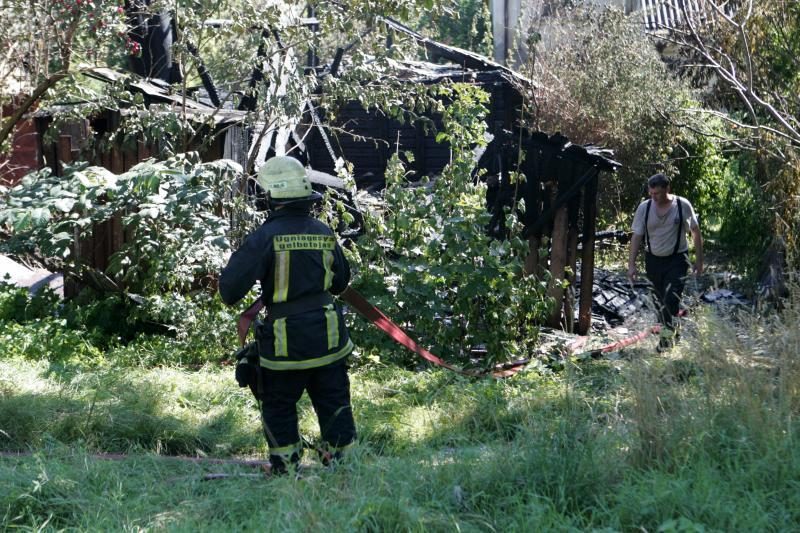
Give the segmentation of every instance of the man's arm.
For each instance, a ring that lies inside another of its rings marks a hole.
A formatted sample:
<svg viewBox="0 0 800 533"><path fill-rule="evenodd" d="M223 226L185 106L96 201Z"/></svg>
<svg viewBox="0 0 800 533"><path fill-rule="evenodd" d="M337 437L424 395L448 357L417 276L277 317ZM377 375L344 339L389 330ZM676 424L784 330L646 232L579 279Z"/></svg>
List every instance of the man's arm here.
<svg viewBox="0 0 800 533"><path fill-rule="evenodd" d="M233 305L243 298L266 271L269 265L265 264L265 257L272 257L263 250L266 246L258 234L252 234L245 239L241 247L232 254L227 265L221 272L218 288L222 301L228 305Z"/></svg>
<svg viewBox="0 0 800 533"><path fill-rule="evenodd" d="M628 277L631 282L635 281L637 273L636 261L639 249L643 240L643 235L633 233L631 238L630 245L628 267Z"/></svg>
<svg viewBox="0 0 800 533"><path fill-rule="evenodd" d="M703 240L699 225L696 225L690 229L693 239L695 256L694 273L697 275L702 275L704 266L703 261Z"/></svg>

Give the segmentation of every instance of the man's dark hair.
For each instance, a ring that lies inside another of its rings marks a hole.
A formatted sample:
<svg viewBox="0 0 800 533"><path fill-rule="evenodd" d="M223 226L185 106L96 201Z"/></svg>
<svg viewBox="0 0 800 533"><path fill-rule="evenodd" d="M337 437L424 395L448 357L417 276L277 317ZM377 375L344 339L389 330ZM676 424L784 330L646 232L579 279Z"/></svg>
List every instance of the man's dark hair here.
<svg viewBox="0 0 800 533"><path fill-rule="evenodd" d="M664 188L668 187L670 184L670 179L665 174L661 173L657 173L648 178L648 187L651 188L659 187Z"/></svg>

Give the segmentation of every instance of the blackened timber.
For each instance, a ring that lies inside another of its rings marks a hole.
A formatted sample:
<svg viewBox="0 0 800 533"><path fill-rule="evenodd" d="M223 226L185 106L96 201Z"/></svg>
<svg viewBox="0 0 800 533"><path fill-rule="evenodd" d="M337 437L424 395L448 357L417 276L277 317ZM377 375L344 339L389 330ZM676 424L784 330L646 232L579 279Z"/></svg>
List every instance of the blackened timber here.
<svg viewBox="0 0 800 533"><path fill-rule="evenodd" d="M339 47L337 49L329 71L330 75L334 77L338 77L338 72L341 61L345 52L344 48Z"/></svg>
<svg viewBox="0 0 800 533"><path fill-rule="evenodd" d="M550 268L551 278L549 282L548 292L548 296L554 299L554 303L553 310L547 322L549 326L556 328L560 328L563 307L564 289L561 282L564 278L567 256L567 243L568 209L566 205L562 205L557 211L553 223L553 229L551 237L551 245Z"/></svg>
<svg viewBox="0 0 800 533"><path fill-rule="evenodd" d="M594 253L597 207L598 176L596 172L585 186L584 195L583 218L583 235L581 265L581 283L577 334L586 336L591 325L591 315L594 268Z"/></svg>
<svg viewBox="0 0 800 533"><path fill-rule="evenodd" d="M578 227L580 212L581 189L568 203L568 221L567 244L567 263L568 269L564 279L570 283L564 298L564 318L567 331L571 332L574 331L575 323L574 311L575 303L574 299L575 293L574 287L577 270L577 252L579 231ZM573 162L572 166L573 170L572 175L575 175L575 169L577 165Z"/></svg>
<svg viewBox="0 0 800 533"><path fill-rule="evenodd" d="M425 176L428 171L427 164L427 159L425 139L426 135L424 122L420 121L416 121L414 126L415 128L415 143L414 148L415 166L418 178L419 177Z"/></svg>
<svg viewBox="0 0 800 533"><path fill-rule="evenodd" d="M319 24L311 24L310 29L314 34L314 39L309 44L307 52L307 66L305 70L306 74L309 74L315 72L319 62L319 59L316 50L316 35L319 29ZM307 7L307 14L309 19L316 19L316 10L314 6L309 4Z"/></svg>
<svg viewBox="0 0 800 533"><path fill-rule="evenodd" d="M189 52L193 57L197 63L197 71L213 105L218 108L221 107L221 103L217 89L210 74L201 58L197 48L192 42L187 42L186 45Z"/></svg>
<svg viewBox="0 0 800 533"><path fill-rule="evenodd" d="M569 189L562 194L558 195L553 204L549 206L545 212L537 219L531 227L527 229L527 234L530 235L540 231L553 217L558 209L566 203L583 186L590 180L598 174L598 169L593 166L588 169Z"/></svg>
<svg viewBox="0 0 800 533"><path fill-rule="evenodd" d="M541 276L540 260L539 255L539 249L541 245L541 236L532 236L528 238L529 251L525 260L524 269L524 273L527 275L535 275L537 278Z"/></svg>
<svg viewBox="0 0 800 533"><path fill-rule="evenodd" d="M524 172L526 176L526 181L523 195L526 207L525 218L526 225L529 225L529 221L534 221L538 219L542 211L542 183L540 179L541 175L541 158L526 154L526 158L523 164L532 170L529 172ZM540 276L541 274L539 251L541 244L541 230L528 235L529 252L525 262L525 270L526 274Z"/></svg>
<svg viewBox="0 0 800 533"><path fill-rule="evenodd" d="M242 98L237 109L247 111L255 111L257 100L257 93L256 86L264 79L263 66L263 62L266 56L266 44L270 34L269 29L262 29L261 36L261 41L258 48L255 65L248 84L248 89L246 93Z"/></svg>
<svg viewBox="0 0 800 533"><path fill-rule="evenodd" d="M390 143L394 139L390 139L388 134L389 130L388 118L379 113L376 113L378 120L378 140L376 141L378 145L379 167L383 169L383 175L387 167L391 148ZM398 149L397 142L394 143L394 150Z"/></svg>

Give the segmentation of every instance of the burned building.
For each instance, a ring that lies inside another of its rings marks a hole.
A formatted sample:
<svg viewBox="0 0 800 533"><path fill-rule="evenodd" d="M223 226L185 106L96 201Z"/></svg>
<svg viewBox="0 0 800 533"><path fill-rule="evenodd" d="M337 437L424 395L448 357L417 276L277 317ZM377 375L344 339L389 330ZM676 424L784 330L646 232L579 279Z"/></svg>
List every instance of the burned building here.
<svg viewBox="0 0 800 533"><path fill-rule="evenodd" d="M524 221L531 252L525 265L527 273L537 275L550 272L551 295L557 303L549 322L585 333L591 319L591 305L596 207L600 173L613 171L618 166L606 151L594 147L573 145L565 137L526 130L519 126L524 90L533 83L513 71L478 54L433 41L396 22L384 18L383 22L393 31L415 40L425 50L428 60L390 59L394 80L413 85L428 85L445 82L459 82L479 85L490 95L486 129L494 136L479 162L490 185L486 205L494 216L489 231L495 238L504 238L504 215L524 202ZM134 75L123 81L129 90L140 93L151 110L158 108L165 113L179 113L198 124L196 142L187 148L200 151L203 159L231 158L239 162L257 152L268 158L271 153L284 153L287 147L277 145L284 141L303 151L299 155L320 176L336 174L336 159L352 162L358 186L381 188L388 162L393 152L414 154L408 164L417 177L438 175L450 161L450 147L435 138L441 127L441 117L429 113L425 122L395 120L379 109L365 109L356 102L350 102L336 112L336 123L327 123L325 109L310 108L309 116L296 122L306 135L295 135L290 131L272 132L260 150L253 149L253 134L246 109L225 109L210 102L173 93L169 86L154 79L142 79ZM61 165L81 158L120 174L139 161L159 154L159 140L135 139L132 145L110 145L100 151L83 151L81 140L91 133L109 133L115 131L127 109L109 110L63 131L53 144L42 141L38 163L53 166L57 174ZM122 237L118 227L99 228L90 247L91 257L84 258L91 266L103 270ZM581 301L576 303L558 280L565 280L590 288L580 291ZM121 82L120 74L108 69L93 69L92 75L108 83ZM37 117L41 133L47 128L50 118L44 110ZM511 186L509 173L520 172L525 178L521 184ZM332 65L318 71L334 72ZM576 306L578 321L573 324ZM581 275L576 277L579 263Z"/></svg>
<svg viewBox="0 0 800 533"><path fill-rule="evenodd" d="M408 84L433 84L447 81L475 84L489 93L487 128L493 137L478 163L488 184L487 205L493 216L488 232L495 238L505 237L505 214L524 201L525 209L522 216L531 250L525 266L528 274L541 275L547 270L553 280L579 281L585 288L579 303L558 283L551 283L550 294L557 304L549 320L550 324L585 333L590 326L596 208L600 173L614 171L618 166L609 151L593 146L578 146L559 134L549 135L520 127L524 91L532 82L503 66L477 54L428 39L393 21L386 21L390 28L417 41L432 61L393 61L392 77ZM327 132L322 128L311 128L305 142L305 157L313 169L335 174L335 159L341 158L353 164L356 182L361 187L380 189L391 153L412 153L414 159L407 164L416 177L435 176L451 161L449 144L436 141L436 133L441 130L441 117L431 114L425 118L435 127L426 129L420 122L396 120L379 109L366 109L357 102L350 102L337 112L335 127ZM523 183L514 186L508 178L513 171L526 177ZM542 246L546 249L547 258L539 259ZM576 313L579 321L572 323Z"/></svg>

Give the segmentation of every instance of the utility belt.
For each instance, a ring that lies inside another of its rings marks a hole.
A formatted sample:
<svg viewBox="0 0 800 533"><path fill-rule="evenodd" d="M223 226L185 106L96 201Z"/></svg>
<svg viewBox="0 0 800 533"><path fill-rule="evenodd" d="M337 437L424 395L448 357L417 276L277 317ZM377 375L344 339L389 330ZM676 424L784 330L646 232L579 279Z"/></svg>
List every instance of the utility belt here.
<svg viewBox="0 0 800 533"><path fill-rule="evenodd" d="M293 315L321 308L333 303L333 298L329 292L321 292L304 296L287 302L273 303L267 305L267 317L273 320L287 317Z"/></svg>
<svg viewBox="0 0 800 533"><path fill-rule="evenodd" d="M261 390L259 360L259 356L257 342L253 341L246 344L238 350L234 355L235 365L235 378L240 388L249 387L252 393L257 400L261 401Z"/></svg>

